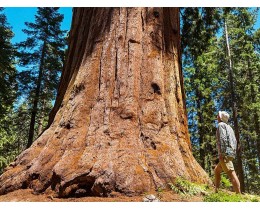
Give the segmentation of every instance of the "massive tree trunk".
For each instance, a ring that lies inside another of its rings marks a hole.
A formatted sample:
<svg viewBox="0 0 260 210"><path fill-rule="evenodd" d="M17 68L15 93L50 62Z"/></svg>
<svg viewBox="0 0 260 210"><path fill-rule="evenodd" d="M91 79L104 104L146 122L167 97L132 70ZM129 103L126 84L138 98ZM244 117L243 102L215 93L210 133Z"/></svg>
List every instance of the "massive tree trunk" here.
<svg viewBox="0 0 260 210"><path fill-rule="evenodd" d="M177 8L74 8L68 55L65 68L62 75L55 106L50 116L50 126L33 144L30 148L22 153L0 178L0 195L16 189L29 187L38 192L43 192L49 188L53 189L61 196L70 196L78 189L83 189L86 195L93 195L106 196L114 191L129 195L138 194L166 187L168 182L173 182L175 178L181 176L192 181L210 183L208 176L195 160L191 152L184 98L182 74L180 66L180 55L179 12Z"/></svg>

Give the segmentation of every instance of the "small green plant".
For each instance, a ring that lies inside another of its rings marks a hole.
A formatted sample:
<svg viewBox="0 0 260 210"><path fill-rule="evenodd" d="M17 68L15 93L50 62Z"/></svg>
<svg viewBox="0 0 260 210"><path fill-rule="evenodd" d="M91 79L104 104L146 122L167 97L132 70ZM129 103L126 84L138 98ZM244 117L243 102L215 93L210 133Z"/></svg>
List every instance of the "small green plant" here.
<svg viewBox="0 0 260 210"><path fill-rule="evenodd" d="M230 188L232 185L230 181L226 176L222 175L221 178L221 184L223 188Z"/></svg>
<svg viewBox="0 0 260 210"><path fill-rule="evenodd" d="M143 192L142 195L145 196L150 194L147 192Z"/></svg>
<svg viewBox="0 0 260 210"><path fill-rule="evenodd" d="M226 174L222 173L221 176L220 187L224 189L229 189L232 185L232 184L229 179L228 179ZM211 179L212 182L215 183L215 176L212 176Z"/></svg>
<svg viewBox="0 0 260 210"><path fill-rule="evenodd" d="M160 199L161 199L163 191L163 189L159 187L157 190L157 195L159 198Z"/></svg>
<svg viewBox="0 0 260 210"><path fill-rule="evenodd" d="M170 188L175 192L180 195L185 196L191 196L201 194L206 194L206 187L202 185L197 184L189 182L189 181L182 178L177 178L174 183L169 183Z"/></svg>

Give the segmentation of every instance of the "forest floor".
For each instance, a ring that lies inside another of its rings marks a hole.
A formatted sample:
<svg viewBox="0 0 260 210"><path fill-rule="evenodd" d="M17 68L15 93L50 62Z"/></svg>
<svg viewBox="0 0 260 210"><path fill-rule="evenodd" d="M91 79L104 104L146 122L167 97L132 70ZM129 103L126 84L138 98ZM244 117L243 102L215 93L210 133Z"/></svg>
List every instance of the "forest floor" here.
<svg viewBox="0 0 260 210"><path fill-rule="evenodd" d="M148 193L138 196L127 197L120 194L113 194L113 197L82 197L78 198L74 197L68 198L61 198L55 197L55 195L51 193L36 194L35 195L31 189L22 189L0 196L0 202L143 202L143 199L148 195L152 194L162 202L222 202L260 202L260 196L247 194L243 195L238 195L233 192L226 190L222 190L218 193L214 193L212 190L202 194L195 195L181 194L183 195L178 194L171 190L165 190L160 192Z"/></svg>
<svg viewBox="0 0 260 210"><path fill-rule="evenodd" d="M31 189L22 189L24 190L19 190L0 196L0 202L143 202L144 197L145 199L146 194L144 195L129 197L118 194L113 197L96 197L64 198L57 198L55 197L51 194L41 194L35 195ZM194 196L190 197L190 196L186 197L176 194L172 191L168 190L170 191L164 191L159 193L152 193L162 202L201 202L203 201L203 197L202 195Z"/></svg>

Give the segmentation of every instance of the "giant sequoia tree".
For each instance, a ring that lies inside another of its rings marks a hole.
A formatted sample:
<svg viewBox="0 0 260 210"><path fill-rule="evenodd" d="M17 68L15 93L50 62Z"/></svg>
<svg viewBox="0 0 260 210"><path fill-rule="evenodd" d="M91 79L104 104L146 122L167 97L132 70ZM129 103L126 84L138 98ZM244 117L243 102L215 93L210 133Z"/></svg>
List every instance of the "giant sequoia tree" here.
<svg viewBox="0 0 260 210"><path fill-rule="evenodd" d="M138 194L166 186L177 177L181 176L191 181L204 182L210 182L208 176L195 160L191 152L184 101L183 83L180 65L180 47L179 10L174 8L75 8L70 36L68 53L54 108L50 115L49 128L35 141L31 147L18 156L15 162L8 167L6 171L0 178L0 194L7 193L16 189L29 187L38 192L44 192L47 188L54 190L61 196L70 196L78 189L84 189L87 195L107 196L114 191L129 195Z"/></svg>

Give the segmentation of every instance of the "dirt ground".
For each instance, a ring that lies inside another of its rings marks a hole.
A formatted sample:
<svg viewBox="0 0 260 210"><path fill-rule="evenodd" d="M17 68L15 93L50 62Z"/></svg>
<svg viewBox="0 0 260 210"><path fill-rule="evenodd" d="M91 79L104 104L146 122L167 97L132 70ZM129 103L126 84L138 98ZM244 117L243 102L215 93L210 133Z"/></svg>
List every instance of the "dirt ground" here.
<svg viewBox="0 0 260 210"><path fill-rule="evenodd" d="M24 190L19 190L0 196L0 202L143 202L143 197L144 199L145 195L129 197L120 195L121 194L114 194L113 197L92 197L70 198L58 198L51 194L52 193L46 194L41 194L35 195L31 189L22 189ZM201 196L186 197L186 198L173 193L172 191L164 191L159 193L154 193L155 196L160 199L161 202L202 202L203 197Z"/></svg>

